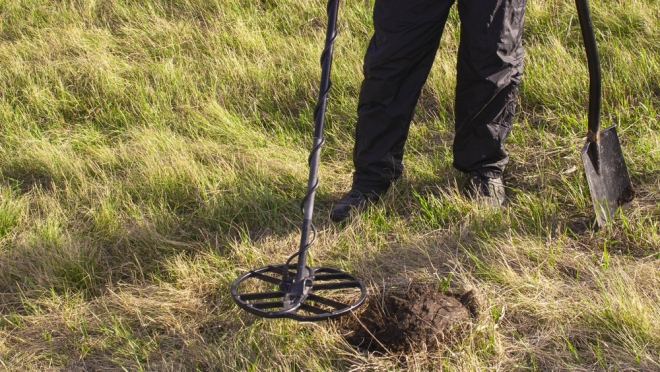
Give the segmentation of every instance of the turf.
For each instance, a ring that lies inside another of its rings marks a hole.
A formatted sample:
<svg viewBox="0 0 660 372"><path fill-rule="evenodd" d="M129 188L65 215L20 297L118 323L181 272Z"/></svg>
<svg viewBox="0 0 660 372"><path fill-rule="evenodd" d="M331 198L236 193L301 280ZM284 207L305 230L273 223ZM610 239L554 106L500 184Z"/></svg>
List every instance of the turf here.
<svg viewBox="0 0 660 372"><path fill-rule="evenodd" d="M352 140L363 53L371 33L371 1L341 2L330 98L315 215L319 239L310 252L310 264L338 267L366 280L373 294L384 288L422 283L453 292L473 290L479 301L479 314L464 340L436 351L378 355L350 348L335 323L302 324L286 320L261 320L238 310L229 297L229 285L242 271L283 261L299 247L300 201L305 192L312 126L325 28L324 1L261 0L0 0L0 363L9 370L353 370L660 370L660 115L660 1L648 0L593 2L592 10L603 67L603 125L616 123L638 198L605 229L593 230L593 210L579 155L585 140L588 79L574 4L553 0L529 1L524 33L526 62L516 123L507 145L512 157L506 175L510 204L506 209L490 211L466 199L456 190L462 176L452 169L454 70L459 28L457 12L453 9L434 67L422 95L407 144L406 171L383 201L341 227L329 221L329 208L350 185Z"/></svg>

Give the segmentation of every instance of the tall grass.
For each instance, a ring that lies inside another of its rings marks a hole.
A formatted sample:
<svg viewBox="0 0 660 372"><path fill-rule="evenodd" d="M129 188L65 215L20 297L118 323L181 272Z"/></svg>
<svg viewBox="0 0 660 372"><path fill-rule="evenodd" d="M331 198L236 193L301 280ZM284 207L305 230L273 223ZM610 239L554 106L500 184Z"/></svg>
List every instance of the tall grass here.
<svg viewBox="0 0 660 372"><path fill-rule="evenodd" d="M237 310L229 296L229 284L244 270L283 261L298 248L300 201L305 192L307 166L325 26L325 3L284 0L141 0L0 0L0 364L10 370L540 370L660 370L660 229L660 141L658 115L660 104L660 2L653 0L593 2L592 9L604 71L604 124L617 124L638 198L609 228L593 231L593 211L579 156L586 130L587 68L573 3L550 0L529 1L525 28L526 64L517 120L508 144L512 159L506 174L510 206L502 210L486 210L462 197L456 188L461 176L451 168L454 67L460 25L454 9L410 132L404 176L377 206L342 227L330 223L329 208L350 185L352 140L363 53L371 33L371 1L346 1L341 3L339 27L316 211L319 236L310 253L310 263L343 268L366 280L373 290L422 282L456 291L474 290L481 304L471 332L463 341L436 352L393 356L361 353L346 344L336 323L300 324L284 320L261 320Z"/></svg>

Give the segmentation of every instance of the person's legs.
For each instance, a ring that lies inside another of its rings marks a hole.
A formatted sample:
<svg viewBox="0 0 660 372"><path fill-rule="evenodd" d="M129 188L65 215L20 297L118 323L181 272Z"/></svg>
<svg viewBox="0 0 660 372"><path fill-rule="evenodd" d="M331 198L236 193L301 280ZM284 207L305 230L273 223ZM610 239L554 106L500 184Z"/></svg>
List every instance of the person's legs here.
<svg viewBox="0 0 660 372"><path fill-rule="evenodd" d="M389 188L391 182L400 177L403 169L403 152L415 106L434 60L445 23L454 0L376 0L373 17L375 31L364 58L364 76L359 99L353 158L355 168L352 188L331 210L331 219L337 222L344 220L354 211L361 211L371 202L377 201L380 195Z"/></svg>
<svg viewBox="0 0 660 372"><path fill-rule="evenodd" d="M456 133L453 146L454 160L454 167L461 171L485 178L500 178L508 161L508 153L504 147L504 143L511 129L514 117L519 83L522 75L523 61L522 33L526 0L458 0L458 6L461 23L461 36L458 57L455 111L456 121Z"/></svg>
<svg viewBox="0 0 660 372"><path fill-rule="evenodd" d="M403 167L403 152L415 106L434 60L444 26L454 0L376 0L373 17L375 31L366 53L364 61L364 77L359 98L355 145L353 155L355 169L352 189L360 192L380 194L388 188L391 182L400 177Z"/></svg>

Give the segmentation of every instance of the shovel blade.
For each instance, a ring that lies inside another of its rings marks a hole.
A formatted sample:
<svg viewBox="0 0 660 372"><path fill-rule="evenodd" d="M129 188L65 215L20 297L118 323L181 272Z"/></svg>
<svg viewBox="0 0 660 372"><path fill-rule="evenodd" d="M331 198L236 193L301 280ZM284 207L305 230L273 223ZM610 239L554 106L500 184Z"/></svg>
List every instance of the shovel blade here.
<svg viewBox="0 0 660 372"><path fill-rule="evenodd" d="M582 151L581 155L596 215L597 222L600 227L604 227L615 214L618 208L632 201L635 194L630 179L615 126L610 126L600 132L599 149L591 148L598 145L592 142L587 142ZM598 160L593 156L594 149L599 153ZM600 161L600 167L597 166Z"/></svg>

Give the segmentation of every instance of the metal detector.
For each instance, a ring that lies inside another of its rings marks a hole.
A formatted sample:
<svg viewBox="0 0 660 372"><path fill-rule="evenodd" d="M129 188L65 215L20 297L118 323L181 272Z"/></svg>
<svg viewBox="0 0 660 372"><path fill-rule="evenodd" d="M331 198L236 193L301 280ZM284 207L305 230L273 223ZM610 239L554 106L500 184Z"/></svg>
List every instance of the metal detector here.
<svg viewBox="0 0 660 372"><path fill-rule="evenodd" d="M586 142L581 153L583 163L595 211L598 226L603 227L615 214L618 208L632 201L635 195L628 172L615 125L608 127L599 132L601 103L601 70L596 42L588 4L587 0L576 0L577 9L588 62L590 87L589 98L588 130Z"/></svg>
<svg viewBox="0 0 660 372"><path fill-rule="evenodd" d="M306 265L307 252L316 239L316 229L312 222L315 192L319 184L318 173L320 150L324 143L323 130L328 94L331 87L330 75L334 42L336 38L337 19L339 0L329 0L327 8L328 21L325 46L321 59L322 70L318 100L314 112L315 124L313 146L308 162L310 167L307 191L301 206L303 218L300 247L284 264L267 266L247 272L233 282L231 289L233 299L239 307L255 315L268 318L289 318L299 321L317 321L345 315L362 304L366 297L366 290L362 281L349 274L337 269L325 267L310 267ZM297 264L291 263L297 256Z"/></svg>

